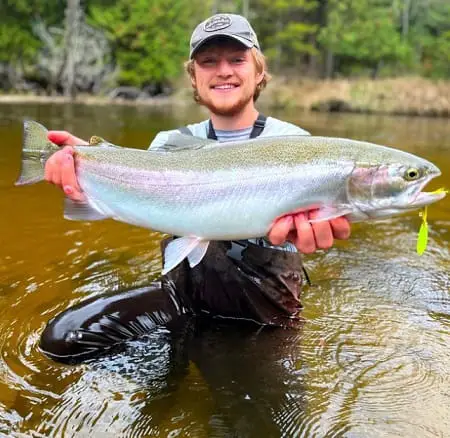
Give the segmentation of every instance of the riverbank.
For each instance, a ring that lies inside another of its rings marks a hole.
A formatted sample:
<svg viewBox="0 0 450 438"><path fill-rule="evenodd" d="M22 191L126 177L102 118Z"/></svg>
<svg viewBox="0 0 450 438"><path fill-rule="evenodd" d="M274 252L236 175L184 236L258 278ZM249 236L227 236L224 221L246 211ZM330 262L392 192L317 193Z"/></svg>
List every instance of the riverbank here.
<svg viewBox="0 0 450 438"><path fill-rule="evenodd" d="M134 100L129 100L121 98L112 98L105 96L86 95L81 94L74 100L64 96L51 96L27 94L0 94L0 103L15 104L31 103L54 104L67 104L72 103L90 105L124 105L135 106L140 105L161 106L165 106L174 104L174 96L154 97L154 98Z"/></svg>
<svg viewBox="0 0 450 438"><path fill-rule="evenodd" d="M347 79L323 81L309 80L293 80L276 78L268 88L261 96L264 102L268 101L272 107L287 108L298 108L303 110L369 113L442 117L450 117L450 81L434 81L418 78L401 78L370 80L366 79Z"/></svg>
<svg viewBox="0 0 450 438"><path fill-rule="evenodd" d="M291 79L279 77L275 77L261 95L259 102L263 108L290 109L296 109L306 111L375 113L380 114L429 116L434 117L450 117L450 81L434 81L422 78L400 78L372 80L366 79L341 79L324 81L305 79ZM192 104L192 91L186 81L181 81L176 90L171 96L134 100L121 99L98 96L82 95L78 96L75 102L80 104L95 105L148 105L152 106L187 105ZM71 99L60 96L13 95L0 95L0 103L70 103Z"/></svg>

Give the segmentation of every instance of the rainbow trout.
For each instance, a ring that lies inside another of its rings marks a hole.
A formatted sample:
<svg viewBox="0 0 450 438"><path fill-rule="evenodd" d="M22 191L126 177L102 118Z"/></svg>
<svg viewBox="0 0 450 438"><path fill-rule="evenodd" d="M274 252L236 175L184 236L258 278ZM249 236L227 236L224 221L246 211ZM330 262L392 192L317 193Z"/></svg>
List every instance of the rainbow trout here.
<svg viewBox="0 0 450 438"><path fill-rule="evenodd" d="M175 133L168 138L167 151L149 151L118 147L98 137L92 137L89 146L75 146L75 165L78 181L87 198L86 204L65 200L65 218L76 220L96 220L108 218L178 236L167 246L163 273L167 273L187 257L191 267L197 265L206 253L210 240L229 240L253 238L266 235L274 221L284 215L314 208L319 210L317 221L327 220L345 215L352 222L389 217L420 208L443 198L446 192L428 193L421 191L427 183L442 172L430 162L406 152L370 143L337 138L306 136L267 137L219 145L216 141ZM27 120L24 124L22 171L16 185L29 184L43 180L45 162L59 147L48 140L46 128L35 122Z"/></svg>

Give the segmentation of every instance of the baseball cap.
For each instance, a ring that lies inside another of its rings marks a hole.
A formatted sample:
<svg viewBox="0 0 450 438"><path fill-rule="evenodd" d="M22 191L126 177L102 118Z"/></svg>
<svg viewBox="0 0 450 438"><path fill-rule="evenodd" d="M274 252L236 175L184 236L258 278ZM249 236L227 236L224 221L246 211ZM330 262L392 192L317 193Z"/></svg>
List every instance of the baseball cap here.
<svg viewBox="0 0 450 438"><path fill-rule="evenodd" d="M191 37L190 44L190 56L191 60L196 51L207 41L220 36L231 38L243 44L248 48L256 47L259 51L260 49L256 34L247 19L240 15L232 14L216 14L202 22L196 27Z"/></svg>

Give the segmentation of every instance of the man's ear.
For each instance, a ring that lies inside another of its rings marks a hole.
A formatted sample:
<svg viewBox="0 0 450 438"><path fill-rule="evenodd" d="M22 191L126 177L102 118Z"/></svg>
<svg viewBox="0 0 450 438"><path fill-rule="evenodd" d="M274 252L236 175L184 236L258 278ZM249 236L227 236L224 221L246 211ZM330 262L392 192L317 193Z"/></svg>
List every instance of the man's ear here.
<svg viewBox="0 0 450 438"><path fill-rule="evenodd" d="M264 69L262 72L257 74L256 81L258 85L261 83L264 78L265 74L265 73Z"/></svg>
<svg viewBox="0 0 450 438"><path fill-rule="evenodd" d="M193 63L191 64L192 70L190 70L190 74L189 75L191 83L192 88L197 88L195 76L195 66Z"/></svg>

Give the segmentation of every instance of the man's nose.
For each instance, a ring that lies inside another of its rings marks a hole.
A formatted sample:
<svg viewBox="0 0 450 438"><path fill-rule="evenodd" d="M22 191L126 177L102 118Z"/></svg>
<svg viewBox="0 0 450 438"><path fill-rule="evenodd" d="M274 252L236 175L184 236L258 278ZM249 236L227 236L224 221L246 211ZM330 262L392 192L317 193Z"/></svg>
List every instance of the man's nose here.
<svg viewBox="0 0 450 438"><path fill-rule="evenodd" d="M226 77L230 76L234 73L232 67L229 62L225 59L221 59L218 63L217 68L217 73L219 76Z"/></svg>

